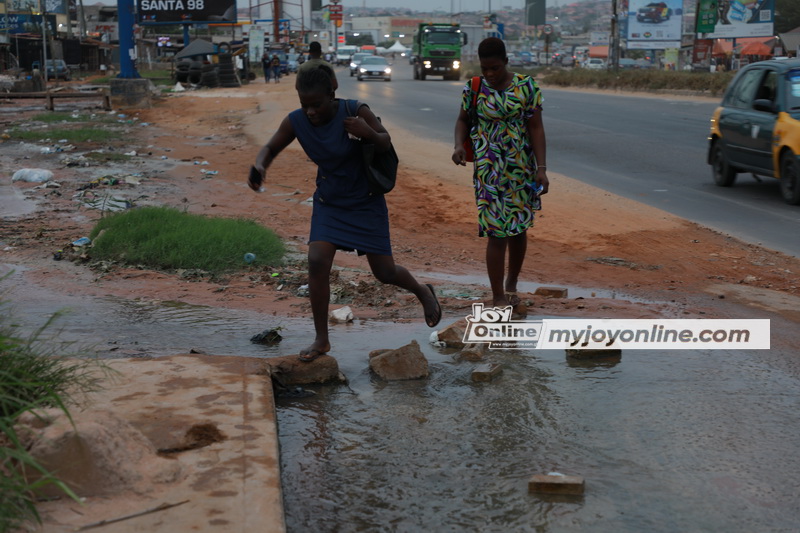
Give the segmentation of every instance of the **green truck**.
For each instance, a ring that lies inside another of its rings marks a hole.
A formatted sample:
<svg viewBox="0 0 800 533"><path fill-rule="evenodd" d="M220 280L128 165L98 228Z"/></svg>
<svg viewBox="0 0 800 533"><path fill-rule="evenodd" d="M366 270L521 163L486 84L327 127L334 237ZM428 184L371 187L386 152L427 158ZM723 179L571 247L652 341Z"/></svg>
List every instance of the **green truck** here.
<svg viewBox="0 0 800 533"><path fill-rule="evenodd" d="M459 23L421 23L414 33L412 49L412 56L414 79L425 80L429 75L442 76L447 80L459 80L461 73L461 47L467 43L467 35L462 32Z"/></svg>

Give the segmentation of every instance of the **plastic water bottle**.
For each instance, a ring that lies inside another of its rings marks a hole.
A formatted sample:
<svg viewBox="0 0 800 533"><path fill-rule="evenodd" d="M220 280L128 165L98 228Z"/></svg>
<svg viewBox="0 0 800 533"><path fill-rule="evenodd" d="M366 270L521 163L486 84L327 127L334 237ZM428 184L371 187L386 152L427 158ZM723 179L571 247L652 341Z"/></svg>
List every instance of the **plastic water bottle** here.
<svg viewBox="0 0 800 533"><path fill-rule="evenodd" d="M256 255L252 253L247 253L245 254L244 255L244 259L245 263L250 264L252 264L256 259Z"/></svg>

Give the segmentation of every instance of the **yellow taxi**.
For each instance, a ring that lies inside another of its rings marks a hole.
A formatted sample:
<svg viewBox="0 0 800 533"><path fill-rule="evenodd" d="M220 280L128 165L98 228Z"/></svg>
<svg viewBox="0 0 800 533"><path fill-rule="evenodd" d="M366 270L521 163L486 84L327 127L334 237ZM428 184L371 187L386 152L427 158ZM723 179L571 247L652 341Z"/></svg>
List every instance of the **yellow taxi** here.
<svg viewBox="0 0 800 533"><path fill-rule="evenodd" d="M750 173L779 179L782 196L787 203L794 205L800 204L800 59L775 59L751 64L741 69L726 90L720 106L713 112L709 142L708 162L712 168L714 181L718 186L728 187L733 185L738 173Z"/></svg>

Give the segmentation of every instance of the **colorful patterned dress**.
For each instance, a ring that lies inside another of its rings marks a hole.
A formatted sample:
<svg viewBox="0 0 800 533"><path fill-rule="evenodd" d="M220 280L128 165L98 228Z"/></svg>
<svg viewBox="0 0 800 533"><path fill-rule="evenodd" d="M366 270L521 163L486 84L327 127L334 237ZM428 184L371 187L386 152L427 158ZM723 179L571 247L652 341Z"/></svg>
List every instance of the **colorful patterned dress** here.
<svg viewBox="0 0 800 533"><path fill-rule="evenodd" d="M493 90L482 78L477 103L478 124L472 126L470 134L475 152L474 180L479 226L478 235L503 238L521 234L534 224L533 192L536 163L527 133L527 121L536 112L541 112L543 100L540 89L532 77L515 74L509 87L501 91ZM468 114L471 103L471 79L466 85L462 94L462 107Z"/></svg>

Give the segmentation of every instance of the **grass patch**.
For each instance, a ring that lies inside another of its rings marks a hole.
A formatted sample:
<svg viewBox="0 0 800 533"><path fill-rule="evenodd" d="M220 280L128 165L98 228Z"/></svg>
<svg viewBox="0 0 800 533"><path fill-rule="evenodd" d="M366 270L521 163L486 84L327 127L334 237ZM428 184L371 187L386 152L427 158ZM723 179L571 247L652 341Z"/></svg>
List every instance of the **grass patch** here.
<svg viewBox="0 0 800 533"><path fill-rule="evenodd" d="M541 67L532 69L518 68L512 70L525 74L529 74L551 86L654 92L661 91L686 91L704 94L710 96L721 96L736 72L692 72L656 70L652 69L620 70L616 72L605 70L593 70L582 68L564 69L566 68ZM479 64L468 63L464 68L464 80L480 74Z"/></svg>
<svg viewBox="0 0 800 533"><path fill-rule="evenodd" d="M93 127L80 127L76 128L56 128L38 131L34 130L23 130L16 127L8 132L11 137L28 141L41 141L47 139L64 139L68 142L75 143L91 141L100 142L106 142L121 139L121 133Z"/></svg>
<svg viewBox="0 0 800 533"><path fill-rule="evenodd" d="M99 152L93 151L85 154L84 153L84 157L97 162L126 162L131 160L132 156L127 155L123 153L109 152Z"/></svg>
<svg viewBox="0 0 800 533"><path fill-rule="evenodd" d="M170 207L144 207L114 214L103 219L94 227L89 236L93 241L90 256L96 260L119 261L131 265L159 269L198 269L217 275L245 267L244 255L249 252L257 256L253 264L274 265L279 263L285 252L284 244L273 231L249 220L212 217L189 214Z"/></svg>
<svg viewBox="0 0 800 533"><path fill-rule="evenodd" d="M37 490L47 485L55 485L71 498L78 499L66 485L40 465L28 451L30 437L16 432L15 422L24 414L47 408L59 408L69 417L68 405L82 402L85 394L99 389L102 376L96 369L108 369L93 359L70 359L55 352L44 332L59 315L56 315L29 338L20 338L12 325L8 324L9 315L4 308L0 318L0 533L33 522L41 522L35 504Z"/></svg>

